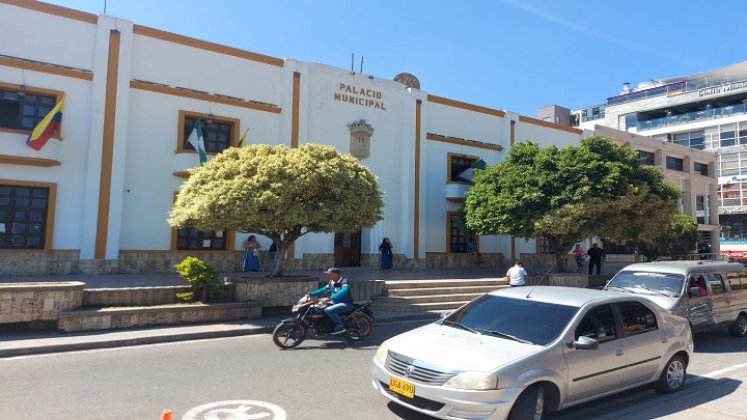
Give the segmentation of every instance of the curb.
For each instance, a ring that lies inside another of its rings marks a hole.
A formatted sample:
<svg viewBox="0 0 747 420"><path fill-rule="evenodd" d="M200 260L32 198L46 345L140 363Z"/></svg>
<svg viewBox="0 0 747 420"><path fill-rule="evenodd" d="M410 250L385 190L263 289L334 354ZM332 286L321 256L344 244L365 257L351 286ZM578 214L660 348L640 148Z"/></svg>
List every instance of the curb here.
<svg viewBox="0 0 747 420"><path fill-rule="evenodd" d="M65 352L143 345L216 338L221 338L265 334L270 334L275 329L275 324L268 326L252 326L221 330L175 333L166 333L158 335L146 335L138 337L125 338L96 341L92 341L82 338L80 342L66 343L52 343L45 345L0 349L0 359L13 357ZM375 320L375 323L385 324L389 323L421 320L425 321L438 319L440 315L428 312L422 313L405 313L395 316L390 316ZM136 331L121 331L135 333ZM110 332L112 330L104 330Z"/></svg>

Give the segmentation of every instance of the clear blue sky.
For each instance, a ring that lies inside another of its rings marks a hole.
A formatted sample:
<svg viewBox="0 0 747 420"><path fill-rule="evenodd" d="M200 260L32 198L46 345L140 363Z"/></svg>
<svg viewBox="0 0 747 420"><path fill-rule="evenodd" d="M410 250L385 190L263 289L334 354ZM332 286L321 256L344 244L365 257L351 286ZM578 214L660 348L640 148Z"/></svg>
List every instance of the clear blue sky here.
<svg viewBox="0 0 747 420"><path fill-rule="evenodd" d="M704 1L700 0L412 0L356 1L334 0L106 0L107 14L130 20L135 23L281 58L321 63L348 69L354 52L357 72L363 55L363 73L390 80L401 71L416 74L424 91L439 96L498 109L505 109L535 117L537 108L553 104L574 108L602 103L607 97L617 95L624 81L635 85L640 81L700 73L746 60L747 0ZM105 0L51 0L47 2L94 13L103 13Z"/></svg>

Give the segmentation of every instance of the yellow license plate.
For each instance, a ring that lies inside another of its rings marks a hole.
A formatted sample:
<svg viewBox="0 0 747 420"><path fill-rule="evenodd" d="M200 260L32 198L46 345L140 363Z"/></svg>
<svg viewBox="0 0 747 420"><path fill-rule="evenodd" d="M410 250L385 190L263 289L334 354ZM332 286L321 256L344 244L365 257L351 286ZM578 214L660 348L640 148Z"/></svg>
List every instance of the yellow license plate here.
<svg viewBox="0 0 747 420"><path fill-rule="evenodd" d="M415 385L409 382L395 378L390 378L389 389L399 394L409 398L413 398L415 393Z"/></svg>

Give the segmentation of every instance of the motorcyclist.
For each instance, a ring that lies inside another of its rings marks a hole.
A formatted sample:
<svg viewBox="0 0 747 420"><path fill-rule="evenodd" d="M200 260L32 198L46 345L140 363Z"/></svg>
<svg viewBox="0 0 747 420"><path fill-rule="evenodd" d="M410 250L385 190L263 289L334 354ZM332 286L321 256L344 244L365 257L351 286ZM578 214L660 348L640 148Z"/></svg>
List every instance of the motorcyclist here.
<svg viewBox="0 0 747 420"><path fill-rule="evenodd" d="M345 330L341 320L339 314L353 309L353 300L349 289L348 280L341 275L341 271L335 267L330 267L324 272L327 276L329 283L325 286L308 294L313 297L319 297L329 294L329 297L322 298L321 301L330 300L332 304L323 309L335 326L332 334L338 335L344 333Z"/></svg>

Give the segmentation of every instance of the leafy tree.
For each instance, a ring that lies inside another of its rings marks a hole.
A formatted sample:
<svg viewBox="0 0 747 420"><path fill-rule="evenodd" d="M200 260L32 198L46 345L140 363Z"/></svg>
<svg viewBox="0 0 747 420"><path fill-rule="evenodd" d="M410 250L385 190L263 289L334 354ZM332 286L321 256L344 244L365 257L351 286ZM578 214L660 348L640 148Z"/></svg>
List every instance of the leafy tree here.
<svg viewBox="0 0 747 420"><path fill-rule="evenodd" d="M677 213L667 224L661 225L660 234L647 237L636 243L640 254L644 256L647 260L655 260L662 256L677 258L689 254L695 249L698 237L697 226L696 220L687 215Z"/></svg>
<svg viewBox="0 0 747 420"><path fill-rule="evenodd" d="M190 177L182 186L168 220L173 227L191 227L201 230L232 230L257 233L271 238L277 247L277 258L272 277L282 275L287 249L300 236L313 232L356 231L362 227L371 227L382 218L383 201L376 177L364 166L360 164L352 156L339 154L334 147L307 143L297 149L284 146L252 145L240 148L228 148L202 167L190 169Z"/></svg>
<svg viewBox="0 0 747 420"><path fill-rule="evenodd" d="M479 234L505 234L524 238L548 237L560 264L560 270L564 270L562 257L566 252L564 246L595 235L611 238L635 238L658 221L667 220L675 210L675 203L681 192L672 184L667 182L657 168L641 165L637 154L630 146L620 145L606 137L590 137L582 140L578 146L567 146L561 149L553 146L542 148L531 142L522 142L511 148L505 160L476 173L473 185L467 193L465 211L468 227Z"/></svg>

